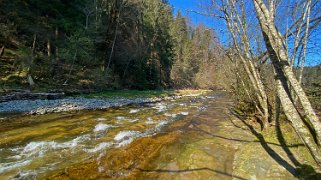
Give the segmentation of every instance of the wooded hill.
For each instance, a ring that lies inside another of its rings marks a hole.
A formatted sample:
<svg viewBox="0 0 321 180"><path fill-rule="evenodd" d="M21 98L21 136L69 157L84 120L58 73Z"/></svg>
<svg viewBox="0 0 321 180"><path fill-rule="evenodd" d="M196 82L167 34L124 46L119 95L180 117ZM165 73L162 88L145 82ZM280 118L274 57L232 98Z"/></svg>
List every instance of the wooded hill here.
<svg viewBox="0 0 321 180"><path fill-rule="evenodd" d="M179 13L174 17L172 8L167 1L161 0L95 0L91 1L83 0L1 0L0 19L0 46L5 50L0 60L1 65L0 80L2 89L27 88L31 85L35 89L68 89L72 88L97 90L114 89L149 89L178 88L213 88L217 87L222 88L221 84L215 80L215 74L220 68L220 61L223 56L221 45L214 40L214 32L204 26L190 27L188 20Z"/></svg>

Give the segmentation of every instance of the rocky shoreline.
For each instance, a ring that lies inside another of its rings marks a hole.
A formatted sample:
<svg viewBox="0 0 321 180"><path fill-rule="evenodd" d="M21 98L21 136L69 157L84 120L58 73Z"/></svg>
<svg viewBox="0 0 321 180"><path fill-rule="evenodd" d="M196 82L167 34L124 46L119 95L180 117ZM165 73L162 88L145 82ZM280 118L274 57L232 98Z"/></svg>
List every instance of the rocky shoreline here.
<svg viewBox="0 0 321 180"><path fill-rule="evenodd" d="M180 98L185 96L169 96L167 97L145 98L99 98L93 98L73 97L61 99L50 100L46 99L30 100L16 100L4 102L0 102L0 113L4 114L9 113L17 113L34 115L35 114L42 114L62 112L73 111L86 110L90 110L105 109L113 107L118 107L133 104L137 104L150 103Z"/></svg>

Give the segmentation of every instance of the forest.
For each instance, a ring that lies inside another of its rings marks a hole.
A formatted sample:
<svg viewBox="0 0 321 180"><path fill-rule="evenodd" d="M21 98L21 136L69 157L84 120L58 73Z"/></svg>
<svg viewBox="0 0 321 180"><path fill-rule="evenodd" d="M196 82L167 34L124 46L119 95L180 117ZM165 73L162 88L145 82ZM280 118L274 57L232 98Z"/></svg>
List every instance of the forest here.
<svg viewBox="0 0 321 180"><path fill-rule="evenodd" d="M254 147L259 143L262 151L267 153L261 157L270 157L289 174L280 177L292 176L300 179L321 177L321 118L321 0L292 0L288 1L272 0L230 0L210 1L206 0L192 1L198 5L191 9L176 8L173 4L180 1L157 0L0 0L0 115L17 122L30 122L35 114L35 124L59 121L58 126L69 128L80 137L79 129L86 129L93 122L87 117L95 117L98 122L110 120L111 124L98 124L92 127L96 140L100 138L101 131L108 135L110 129L125 128L113 137L114 143L86 144L85 152L106 150L104 168L112 168L107 171L96 172L97 166L88 161L83 167L89 171L95 169L94 178L123 178L120 174L132 174L136 178L154 178L147 173L173 172L170 170L157 169L171 155L159 153L161 148L174 148L168 144L187 141L184 153L190 153L189 148L199 147L195 142L200 139L221 138L210 143L230 144L231 152L241 152L239 156L230 155L243 162L231 167L231 171L221 173L211 170L217 174L236 178L249 177L238 165L246 165L243 155L253 154ZM66 95L71 97L45 98L49 102L40 100L16 98L14 94L19 92L34 93L56 93ZM77 122L75 118L84 119L86 125L78 129L67 123L60 124L59 118ZM56 137L44 137L54 132L45 132L39 137L46 139L41 142L41 148L51 146ZM71 168L67 174L49 174L57 178L67 176L72 179L82 177L71 173L76 172L81 174L79 169ZM239 151L236 142L248 143L252 153ZM8 137L13 128L0 119L0 130L8 131ZM8 160L7 164L0 164L0 175L10 169L12 162ZM0 141L0 150L6 148L9 141L14 147L15 133L12 142L8 140ZM176 171L204 171L191 165L186 169ZM25 133L23 154L28 146L27 139L32 136ZM62 112L77 111L79 114L66 117ZM129 144L129 149L118 151L109 147L119 148ZM169 130L165 133L158 128L166 124ZM143 129L157 123L152 132ZM141 154L152 159L133 158ZM144 111L135 120L132 114ZM201 17L202 23L195 23L195 17ZM26 113L18 118L11 113ZM165 136L152 137L160 131ZM239 135L232 133L240 133L243 140L234 139ZM121 163L117 157L123 157L127 162ZM187 167L178 160L177 167ZM157 178L172 178L172 176L160 175ZM248 135L242 131L250 132L252 140L248 140ZM265 177L255 169L257 177ZM152 160L161 161L158 165L152 164ZM213 178L205 173L201 178ZM209 145L202 141L200 147ZM7 173L11 175L17 172L12 170ZM147 120L143 126L140 119ZM43 132L39 128L31 131ZM217 131L223 135L212 135ZM180 155L182 149L174 151ZM283 149L273 149L274 145ZM42 126L29 126L36 129ZM138 123L134 127L129 123ZM231 131L226 127L235 127ZM165 122L165 118L173 118ZM127 123L119 123L122 119ZM69 134L74 138L76 134ZM155 168L148 170L142 168Z"/></svg>
<svg viewBox="0 0 321 180"><path fill-rule="evenodd" d="M140 90L153 89L182 88L213 88L220 85L212 84L212 75L218 67L214 61L219 61L223 55L223 51L212 30L202 25L191 27L186 19L178 11L174 18L172 6L167 2L159 0L153 1L134 0L126 1L108 1L100 0L90 1L82 0L62 1L1 1L1 25L0 44L4 51L1 57L1 83L3 88L32 86L37 89L55 87L68 89L72 88L96 91L110 89L136 89Z"/></svg>

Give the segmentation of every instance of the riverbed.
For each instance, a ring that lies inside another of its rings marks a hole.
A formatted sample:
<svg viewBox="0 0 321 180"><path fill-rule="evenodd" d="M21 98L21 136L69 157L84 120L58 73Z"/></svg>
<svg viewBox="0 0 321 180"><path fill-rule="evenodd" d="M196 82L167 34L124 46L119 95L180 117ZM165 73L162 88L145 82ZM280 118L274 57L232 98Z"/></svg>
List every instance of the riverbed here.
<svg viewBox="0 0 321 180"><path fill-rule="evenodd" d="M213 100L219 95L214 93L206 95L176 99L170 99L158 102L153 102L109 108L104 110L88 110L38 115L17 116L6 118L0 125L0 176L5 179L18 178L43 178L74 165L94 159L99 163L99 159L109 151L126 147L138 139L145 137L150 137L155 136L169 130L167 127L180 121L184 121L196 115L200 112L205 111L207 107L206 102ZM106 170L103 167L98 167L97 172Z"/></svg>

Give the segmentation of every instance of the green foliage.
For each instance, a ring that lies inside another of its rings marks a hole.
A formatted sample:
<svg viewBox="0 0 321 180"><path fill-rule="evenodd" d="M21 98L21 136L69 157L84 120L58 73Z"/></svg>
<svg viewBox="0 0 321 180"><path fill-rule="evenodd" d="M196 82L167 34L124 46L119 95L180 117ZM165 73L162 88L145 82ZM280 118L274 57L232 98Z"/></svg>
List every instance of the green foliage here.
<svg viewBox="0 0 321 180"><path fill-rule="evenodd" d="M95 51L94 44L93 40L82 32L78 31L69 37L66 38L65 46L62 48L60 58L65 59L68 61L73 61L75 57L77 62L77 64L82 65L94 64L92 57L93 57Z"/></svg>
<svg viewBox="0 0 321 180"><path fill-rule="evenodd" d="M215 47L219 46L214 40L214 32L203 26L192 28L187 24L187 19L178 13L175 19L172 14L172 9L168 1L158 0L143 1L129 0L112 0L108 1L98 0L94 1L76 0L67 1L63 0L52 1L48 0L33 0L29 1L15 0L4 0L0 2L1 7L0 12L0 47L4 46L11 52L19 52L9 57L15 60L11 73L28 70L37 84L56 84L58 88L63 84L67 84L72 87L107 89L159 89L175 87L180 88L212 88L217 87L209 82L213 80L215 68L215 58L219 59ZM35 53L31 52L35 39Z"/></svg>

